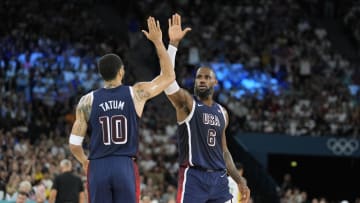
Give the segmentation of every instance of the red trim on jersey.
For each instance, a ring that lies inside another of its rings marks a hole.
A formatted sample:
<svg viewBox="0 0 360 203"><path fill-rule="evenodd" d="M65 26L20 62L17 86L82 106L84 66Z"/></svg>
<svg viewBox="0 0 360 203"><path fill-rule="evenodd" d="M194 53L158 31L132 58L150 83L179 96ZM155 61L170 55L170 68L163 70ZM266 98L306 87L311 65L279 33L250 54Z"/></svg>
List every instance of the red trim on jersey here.
<svg viewBox="0 0 360 203"><path fill-rule="evenodd" d="M134 167L135 181L135 185L136 199L136 203L139 203L140 201L140 178L138 170L138 167L135 161L133 161L134 166L133 169Z"/></svg>
<svg viewBox="0 0 360 203"><path fill-rule="evenodd" d="M175 202L180 203L182 202L182 200L183 186L184 182L184 178L186 167L180 167L178 175L178 186L177 197L177 201Z"/></svg>
<svg viewBox="0 0 360 203"><path fill-rule="evenodd" d="M88 199L88 203L92 203L90 201L90 193L89 178L90 168L89 164L90 166L90 161L89 161L87 169L87 174L86 172L87 176L86 185L87 193L87 197L86 198Z"/></svg>

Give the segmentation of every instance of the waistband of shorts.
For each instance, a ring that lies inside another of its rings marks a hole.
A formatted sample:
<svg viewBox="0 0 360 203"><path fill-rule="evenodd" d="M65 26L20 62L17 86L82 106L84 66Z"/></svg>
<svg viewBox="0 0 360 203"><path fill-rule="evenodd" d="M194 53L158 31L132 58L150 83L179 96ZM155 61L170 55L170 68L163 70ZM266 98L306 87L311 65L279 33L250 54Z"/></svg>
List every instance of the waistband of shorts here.
<svg viewBox="0 0 360 203"><path fill-rule="evenodd" d="M201 166L189 166L189 168L202 171L207 172L217 172L226 171L226 169L211 169L205 168Z"/></svg>
<svg viewBox="0 0 360 203"><path fill-rule="evenodd" d="M112 157L127 157L131 159L136 162L137 161L137 157L135 156L129 156L115 155L111 155L113 156L108 156L96 158L91 158L89 159L90 161L93 160L105 158Z"/></svg>

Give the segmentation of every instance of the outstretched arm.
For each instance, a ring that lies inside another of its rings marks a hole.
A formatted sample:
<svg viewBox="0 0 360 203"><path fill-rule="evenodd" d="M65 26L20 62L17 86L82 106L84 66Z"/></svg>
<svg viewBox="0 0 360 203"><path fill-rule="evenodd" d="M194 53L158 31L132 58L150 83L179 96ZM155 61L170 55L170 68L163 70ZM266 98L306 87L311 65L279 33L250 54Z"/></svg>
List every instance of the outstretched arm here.
<svg viewBox="0 0 360 203"><path fill-rule="evenodd" d="M155 18L149 17L147 21L149 31L142 31L149 40L154 44L159 60L161 70L161 74L149 82L144 82L138 83L133 86L134 94L134 100L137 112L139 116L141 116L144 104L149 99L154 97L159 94L170 84L175 80L175 73L172 67L170 58L166 51L165 47L162 40L162 32L160 26L159 21L155 21Z"/></svg>
<svg viewBox="0 0 360 203"><path fill-rule="evenodd" d="M183 121L191 111L193 102L193 99L189 92L179 87L175 80L169 87L164 90L167 96L176 110L177 116L177 121ZM173 14L172 18L168 19L169 27L168 32L170 43L169 41L168 53L171 58L172 64L173 69L175 65L175 58L178 46L183 37L192 29L187 27L183 31L181 24L181 16L178 14Z"/></svg>
<svg viewBox="0 0 360 203"><path fill-rule="evenodd" d="M71 152L75 157L82 165L85 172L87 174L88 159L84 152L82 145L82 143L87 131L87 121L88 121L91 109L93 98L92 92L81 98L76 108L76 119L73 125L71 133L69 140L69 147Z"/></svg>
<svg viewBox="0 0 360 203"><path fill-rule="evenodd" d="M250 198L250 190L247 185L245 178L241 176L239 172L237 170L232 158L232 156L228 149L226 139L226 134L225 132L228 125L229 118L228 117L227 111L223 108L223 113L225 114L226 122L226 126L222 135L222 142L223 154L228 174L234 179L238 186L240 192L242 196L241 197L241 202L244 203L248 203Z"/></svg>

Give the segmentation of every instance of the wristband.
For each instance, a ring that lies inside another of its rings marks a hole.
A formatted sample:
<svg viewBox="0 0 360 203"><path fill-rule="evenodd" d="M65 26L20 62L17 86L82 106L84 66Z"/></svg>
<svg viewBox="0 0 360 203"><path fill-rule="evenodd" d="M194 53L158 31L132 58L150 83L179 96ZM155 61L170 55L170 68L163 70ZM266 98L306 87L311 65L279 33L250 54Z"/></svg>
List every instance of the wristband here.
<svg viewBox="0 0 360 203"><path fill-rule="evenodd" d="M81 146L83 142L84 138L84 137L72 134L71 134L69 139L69 143L75 145Z"/></svg>
<svg viewBox="0 0 360 203"><path fill-rule="evenodd" d="M165 94L169 95L173 94L179 90L180 88L177 82L175 81L172 83L164 90Z"/></svg>

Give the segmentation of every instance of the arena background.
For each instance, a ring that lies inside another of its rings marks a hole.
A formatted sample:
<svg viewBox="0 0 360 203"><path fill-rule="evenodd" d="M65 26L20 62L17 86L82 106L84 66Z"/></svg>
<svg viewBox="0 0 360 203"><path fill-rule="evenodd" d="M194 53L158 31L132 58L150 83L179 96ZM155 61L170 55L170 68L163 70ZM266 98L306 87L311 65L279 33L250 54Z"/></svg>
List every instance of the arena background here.
<svg viewBox="0 0 360 203"><path fill-rule="evenodd" d="M62 158L72 159L75 172L86 180L80 166L69 153L67 140L74 117L74 106L81 95L102 85L96 69L96 61L99 56L111 52L117 53L124 59L126 71L125 84L152 79L159 71L155 51L140 31L144 29L147 16L152 15L161 20L165 43L167 44L167 20L175 11L182 15L184 26L190 26L193 31L181 42L176 60L177 82L192 92L194 70L201 65L211 66L217 73L219 84L216 90L216 99L229 110L231 122L227 133L229 147L235 160L244 163L246 177L255 203L288 202L360 202L360 151L359 147L360 121L360 66L360 2L355 0L261 0L215 1L193 0L166 1L150 0L143 1L49 0L1 0L0 5L0 142L0 202L12 202L21 181L28 180L33 184L28 198L35 200L36 194L43 197L42 202L46 202L53 178L59 173L59 163ZM165 96L161 95L147 103L140 130L141 136L139 162L142 180L141 189L142 198L154 203L169 203L176 195L177 172L175 132L176 128L175 113ZM46 187L45 193L39 194L41 184ZM284 181L284 176L292 177L290 181Z"/></svg>

